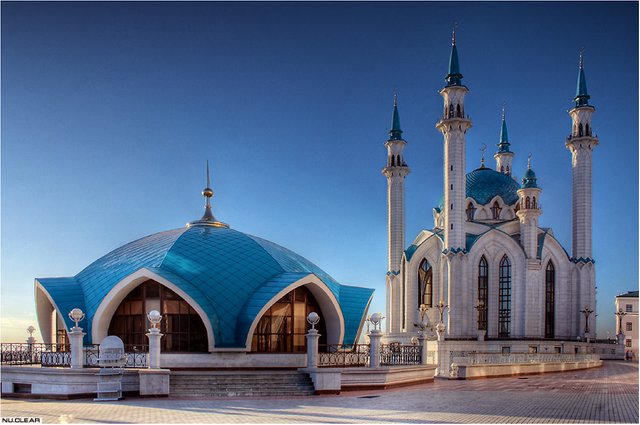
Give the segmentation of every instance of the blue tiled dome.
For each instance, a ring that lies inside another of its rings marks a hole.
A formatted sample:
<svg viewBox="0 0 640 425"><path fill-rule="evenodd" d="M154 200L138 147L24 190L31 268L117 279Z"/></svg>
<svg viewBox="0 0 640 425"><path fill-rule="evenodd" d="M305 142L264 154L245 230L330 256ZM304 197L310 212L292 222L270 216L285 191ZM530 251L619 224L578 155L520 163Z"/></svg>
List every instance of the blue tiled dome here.
<svg viewBox="0 0 640 425"><path fill-rule="evenodd" d="M514 179L507 175L488 168L479 168L466 175L466 197L472 197L479 205L486 205L497 195L501 197L505 204L512 205L516 203L518 199L517 191L520 187Z"/></svg>
<svg viewBox="0 0 640 425"><path fill-rule="evenodd" d="M522 188L537 188L537 178L534 171L530 168L528 168L524 175L524 176L522 180Z"/></svg>
<svg viewBox="0 0 640 425"><path fill-rule="evenodd" d="M142 268L146 268L176 284L199 304L207 314L213 328L216 347L243 347L251 324L262 307L279 292L292 283L310 274L317 276L335 296L339 303L345 320L344 343L353 343L373 290L341 285L325 272L308 260L285 248L269 241L224 227L202 226L196 225L150 235L118 248L92 263L73 278L37 279L52 296L61 313L80 306L86 313L87 319L85 323L87 334L91 336L91 321L100 303L114 286L124 278Z"/></svg>

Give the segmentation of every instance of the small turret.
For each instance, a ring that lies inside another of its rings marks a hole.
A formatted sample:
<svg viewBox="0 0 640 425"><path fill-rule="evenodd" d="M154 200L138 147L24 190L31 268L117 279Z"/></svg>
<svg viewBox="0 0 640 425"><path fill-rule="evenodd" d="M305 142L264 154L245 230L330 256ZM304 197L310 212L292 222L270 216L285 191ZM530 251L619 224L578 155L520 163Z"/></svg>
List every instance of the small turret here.
<svg viewBox="0 0 640 425"><path fill-rule="evenodd" d="M512 174L512 161L515 154L510 151L510 146L507 129L505 108L503 105L502 112L502 119L499 142L497 146L499 150L494 155L496 162L496 171L511 176Z"/></svg>
<svg viewBox="0 0 640 425"><path fill-rule="evenodd" d="M541 209L540 200L541 189L537 186L537 178L534 171L531 168L531 155L529 155L528 164L528 168L524 175L521 188L517 192L519 197L519 201L517 215L520 221L520 226L521 244L525 251L527 258L533 259L537 258L538 240L537 242L538 221L539 217L542 213Z"/></svg>

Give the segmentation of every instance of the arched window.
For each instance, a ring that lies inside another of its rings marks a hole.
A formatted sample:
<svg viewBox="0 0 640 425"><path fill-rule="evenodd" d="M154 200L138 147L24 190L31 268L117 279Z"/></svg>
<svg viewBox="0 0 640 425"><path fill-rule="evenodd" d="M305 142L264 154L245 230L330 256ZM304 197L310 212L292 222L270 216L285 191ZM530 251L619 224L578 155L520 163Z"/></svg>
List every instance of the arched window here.
<svg viewBox="0 0 640 425"><path fill-rule="evenodd" d="M401 156L397 155L397 159L396 161L398 166L401 166L402 164L401 159L400 161L400 157Z"/></svg>
<svg viewBox="0 0 640 425"><path fill-rule="evenodd" d="M500 217L501 208L500 207L497 201L496 200L491 208L492 214L494 220L498 220Z"/></svg>
<svg viewBox="0 0 640 425"><path fill-rule="evenodd" d="M535 196L532 199L532 208L535 209L537 208L537 204Z"/></svg>
<svg viewBox="0 0 640 425"><path fill-rule="evenodd" d="M474 217L476 209L471 201L469 203L466 210L467 220L467 221L471 221L474 220Z"/></svg>
<svg viewBox="0 0 640 425"><path fill-rule="evenodd" d="M449 116L450 118L454 116L454 108L453 104L450 104L449 109Z"/></svg>
<svg viewBox="0 0 640 425"><path fill-rule="evenodd" d="M510 169L508 165L506 168L506 174L509 175L510 175Z"/></svg>
<svg viewBox="0 0 640 425"><path fill-rule="evenodd" d="M578 127L578 135L579 137L583 136L583 127L581 122Z"/></svg>
<svg viewBox="0 0 640 425"><path fill-rule="evenodd" d="M550 260L546 268L545 279L545 338L554 338L555 334L555 270L552 262Z"/></svg>
<svg viewBox="0 0 640 425"><path fill-rule="evenodd" d="M487 318L488 296L488 264L486 259L483 254L480 260L478 268L478 298L477 302L478 312L478 322L477 320L478 330L487 330Z"/></svg>
<svg viewBox="0 0 640 425"><path fill-rule="evenodd" d="M294 289L271 306L260 319L254 331L251 348L252 352L306 352L306 335L308 327L306 320L307 315L314 311L322 317L322 313L316 300L308 289L303 286ZM325 321L321 319L317 326L320 337L319 344L326 344L326 330Z"/></svg>
<svg viewBox="0 0 640 425"><path fill-rule="evenodd" d="M460 117L461 117L461 111L460 104L458 104L456 108L457 115L455 116Z"/></svg>
<svg viewBox="0 0 640 425"><path fill-rule="evenodd" d="M418 276L419 294L418 304L424 304L428 307L433 307L433 278L432 267L426 259L423 259L419 267L418 272Z"/></svg>
<svg viewBox="0 0 640 425"><path fill-rule="evenodd" d="M161 351L166 352L207 352L208 346L207 331L199 315L188 303L172 290L152 280L147 280L132 290L124 299L112 317L108 333L120 337L126 345L144 345L148 344L146 333L149 326L145 315L152 310L159 310L162 316L160 327L161 333L165 335L161 340Z"/></svg>
<svg viewBox="0 0 640 425"><path fill-rule="evenodd" d="M527 196L525 202L525 208L528 209L531 207L530 202L530 198L531 197Z"/></svg>
<svg viewBox="0 0 640 425"><path fill-rule="evenodd" d="M585 134L586 136L590 136L591 135L590 132L590 128L588 123L586 124L585 125Z"/></svg>
<svg viewBox="0 0 640 425"><path fill-rule="evenodd" d="M498 337L510 337L511 300L511 265L510 261L506 255L504 255L501 260L499 266L499 310Z"/></svg>

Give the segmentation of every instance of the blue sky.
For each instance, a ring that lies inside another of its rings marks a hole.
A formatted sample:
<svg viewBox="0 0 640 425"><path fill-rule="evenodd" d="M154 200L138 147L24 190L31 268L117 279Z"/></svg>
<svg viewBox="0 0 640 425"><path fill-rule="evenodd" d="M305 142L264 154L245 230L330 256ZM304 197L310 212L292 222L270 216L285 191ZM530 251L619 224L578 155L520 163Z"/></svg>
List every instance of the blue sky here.
<svg viewBox="0 0 640 425"><path fill-rule="evenodd" d="M459 3L75 3L3 3L2 8L2 302L2 340L24 340L28 324L35 324L33 278L74 275L100 256L127 242L152 233L181 226L202 215L205 159L211 162L214 214L233 228L274 241L310 259L342 283L376 288L372 311L383 311L386 264L386 179L379 173L386 160L384 144L390 127L393 89L397 86L406 160L412 171L406 182L407 246L420 230L433 227L432 212L442 193L442 137L434 126L442 108L441 89L448 61L452 23L457 22L461 71L470 90L465 107L474 124L467 137L467 171L479 166L481 144L489 145L488 163L499 137L501 106L505 101L515 175L523 176L529 152L543 192L541 226L551 226L560 242L570 251L570 154L563 144L572 124L567 111L575 94L579 48L585 47L585 70L592 104L597 108L592 124L601 141L593 156L593 249L597 264L599 337L614 329L613 296L638 287L638 3Z"/></svg>

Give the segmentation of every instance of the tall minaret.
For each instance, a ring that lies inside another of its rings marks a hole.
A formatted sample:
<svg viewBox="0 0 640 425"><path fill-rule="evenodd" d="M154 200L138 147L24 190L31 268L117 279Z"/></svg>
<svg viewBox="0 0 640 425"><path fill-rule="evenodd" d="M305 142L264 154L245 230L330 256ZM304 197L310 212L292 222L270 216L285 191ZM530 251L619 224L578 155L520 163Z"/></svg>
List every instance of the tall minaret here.
<svg viewBox="0 0 640 425"><path fill-rule="evenodd" d="M512 161L514 153L510 151L510 144L508 140L508 135L505 114L505 109L503 105L502 114L502 124L500 134L500 140L498 144L498 150L493 157L496 159L496 171L511 176L512 170Z"/></svg>
<svg viewBox="0 0 640 425"><path fill-rule="evenodd" d="M542 213L540 203L540 198L541 190L537 185L537 179L535 173L531 168L530 157L528 163L528 168L522 180L522 187L517 191L519 198L519 209L517 213L520 223L520 232L521 244L524 249L526 257L534 260L537 256L538 245L537 234L539 217Z"/></svg>
<svg viewBox="0 0 640 425"><path fill-rule="evenodd" d="M403 150L407 142L402 139L402 133L398 111L397 100L398 95L394 94L394 101L392 121L392 128L388 133L390 137L385 144L388 153L386 166L382 170L382 174L387 177L388 185L388 259L387 284L387 321L389 331L396 332L400 330L401 324L401 309L402 297L399 279L400 267L404 249L405 221L404 180L410 171L403 157Z"/></svg>
<svg viewBox="0 0 640 425"><path fill-rule="evenodd" d="M440 92L444 99L444 115L435 126L444 135L444 212L445 216L444 241L444 249L448 252L458 252L465 249L464 213L464 203L466 187L465 174L465 138L466 132L472 125L469 119L465 118L464 103L464 97L469 89L461 83L462 75L460 71L454 30L452 38L452 46L448 73L445 79L446 85Z"/></svg>
<svg viewBox="0 0 640 425"><path fill-rule="evenodd" d="M572 257L577 260L581 259L588 261L592 259L592 150L599 143L592 131L591 118L595 108L588 103L589 98L583 66L583 54L581 49L580 55L578 81L575 102L575 107L569 111L573 125L571 134L566 141L566 147L571 151L572 157Z"/></svg>

